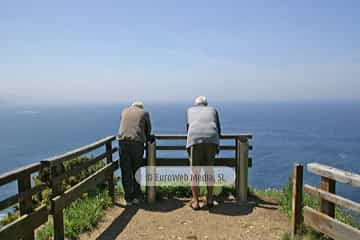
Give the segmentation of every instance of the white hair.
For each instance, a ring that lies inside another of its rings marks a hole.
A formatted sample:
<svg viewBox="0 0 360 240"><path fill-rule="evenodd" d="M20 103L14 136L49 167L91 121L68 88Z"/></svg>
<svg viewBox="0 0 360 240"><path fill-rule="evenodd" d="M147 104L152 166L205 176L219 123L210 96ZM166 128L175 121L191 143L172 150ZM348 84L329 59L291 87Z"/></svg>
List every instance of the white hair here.
<svg viewBox="0 0 360 240"><path fill-rule="evenodd" d="M143 109L144 107L143 102L139 101L134 101L132 104L132 106L137 107Z"/></svg>
<svg viewBox="0 0 360 240"><path fill-rule="evenodd" d="M208 106L206 105L208 105L207 98L204 96L199 96L195 99L194 104L195 106L202 105Z"/></svg>

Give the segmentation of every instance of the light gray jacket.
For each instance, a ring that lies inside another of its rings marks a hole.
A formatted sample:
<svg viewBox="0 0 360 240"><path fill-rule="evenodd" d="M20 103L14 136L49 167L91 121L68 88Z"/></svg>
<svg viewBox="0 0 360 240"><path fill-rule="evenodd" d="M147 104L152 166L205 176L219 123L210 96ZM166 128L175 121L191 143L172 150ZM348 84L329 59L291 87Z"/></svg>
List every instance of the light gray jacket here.
<svg viewBox="0 0 360 240"><path fill-rule="evenodd" d="M219 118L217 110L213 107L201 105L197 106L190 107L187 111L187 130L188 130L186 147L189 148L193 145L203 143L213 143L219 146L219 137L221 133Z"/></svg>

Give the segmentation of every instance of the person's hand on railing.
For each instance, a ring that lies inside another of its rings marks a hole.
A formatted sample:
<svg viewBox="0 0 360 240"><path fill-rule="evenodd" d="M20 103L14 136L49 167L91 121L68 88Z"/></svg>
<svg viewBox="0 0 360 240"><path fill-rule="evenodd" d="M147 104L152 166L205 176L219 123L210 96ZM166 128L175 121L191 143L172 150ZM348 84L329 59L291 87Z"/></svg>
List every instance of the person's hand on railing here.
<svg viewBox="0 0 360 240"><path fill-rule="evenodd" d="M156 139L154 134L151 134L149 138L149 142L151 143L155 142Z"/></svg>

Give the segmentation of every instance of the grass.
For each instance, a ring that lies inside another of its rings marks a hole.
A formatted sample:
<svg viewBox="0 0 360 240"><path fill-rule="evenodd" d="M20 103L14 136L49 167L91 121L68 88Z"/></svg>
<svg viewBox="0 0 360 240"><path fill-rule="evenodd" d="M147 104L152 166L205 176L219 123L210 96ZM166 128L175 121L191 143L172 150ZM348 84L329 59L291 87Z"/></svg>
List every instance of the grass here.
<svg viewBox="0 0 360 240"><path fill-rule="evenodd" d="M250 192L253 193L251 194L257 196L261 198L270 199L275 201L279 204L282 197L282 190L280 189L270 188L266 189L262 189L250 188Z"/></svg>
<svg viewBox="0 0 360 240"><path fill-rule="evenodd" d="M87 194L81 199L79 199L72 203L69 207L64 210L65 237L69 239L77 239L81 233L88 231L94 228L105 212L105 209L112 205L111 199L108 195L106 190L100 190L95 192L91 192ZM36 240L45 240L53 238L53 222L50 220L44 225L36 232Z"/></svg>
<svg viewBox="0 0 360 240"><path fill-rule="evenodd" d="M7 213L6 217L2 218L0 221L0 227L4 226L14 221L20 217L19 211L15 211L17 212L11 212Z"/></svg>
<svg viewBox="0 0 360 240"><path fill-rule="evenodd" d="M162 198L182 197L186 197L187 198L192 196L191 189L189 186L161 186L156 188L157 197ZM230 186L223 187L215 186L213 189L213 194L216 195L227 195L231 194L233 195L235 194L234 189ZM200 186L199 192L199 196L205 196L207 191L206 187L204 186Z"/></svg>

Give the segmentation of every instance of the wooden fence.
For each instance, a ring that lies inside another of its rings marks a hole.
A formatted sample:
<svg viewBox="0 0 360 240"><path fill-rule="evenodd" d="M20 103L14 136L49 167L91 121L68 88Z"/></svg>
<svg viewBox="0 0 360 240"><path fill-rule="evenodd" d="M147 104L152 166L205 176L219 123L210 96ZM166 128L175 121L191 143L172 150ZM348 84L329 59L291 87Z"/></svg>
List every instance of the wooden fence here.
<svg viewBox="0 0 360 240"><path fill-rule="evenodd" d="M335 204L351 210L357 213L360 213L360 204L337 195L335 190L336 182L348 184L356 188L360 188L360 175L351 172L345 171L325 165L317 163L308 163L306 169L310 172L321 176L320 188L315 187L308 185L304 185L304 192L320 199L320 212L307 206L303 207L303 220L304 224L318 231L323 233L332 238L342 240L360 240L360 230L354 228L335 219ZM293 204L292 231L293 235L298 234L302 223L301 213L302 195L302 183L303 181L302 166L298 164L294 165L293 182Z"/></svg>
<svg viewBox="0 0 360 240"><path fill-rule="evenodd" d="M85 192L102 182L107 181L108 183L110 196L114 197L114 191L113 172L118 166L117 162L112 160L112 154L117 151L117 148L112 148L112 142L116 137L110 136L94 143L75 150L22 168L17 170L0 175L0 186L16 181L18 185L18 194L11 196L0 202L0 210L7 208L17 203L19 204L20 213L21 217L0 229L0 239L4 239L8 240L15 239L22 239L27 240L34 239L34 230L43 224L48 221L48 214L53 215L54 227L54 238L57 240L64 239L63 209L78 198ZM78 175L83 170L97 163L106 158L106 165L91 175L69 189L64 191L62 187L62 181L67 178ZM93 158L82 165L65 172L59 170L64 162L98 149L105 146L106 150L105 152ZM42 191L47 188L51 188L52 193L49 205L44 205L34 208L32 200L32 196ZM50 171L50 177L48 182L32 187L31 184L31 175L45 168Z"/></svg>
<svg viewBox="0 0 360 240"><path fill-rule="evenodd" d="M224 134L219 139L230 140L234 142L230 145L220 145L220 151L233 151L234 153L233 157L227 158L216 158L215 162L215 166L226 166L235 168L235 178L236 198L241 202L246 202L248 194L248 167L252 167L252 160L249 156L249 152L252 148L248 141L252 138L252 134ZM151 166L189 166L189 158L157 158L157 151L175 151L177 150L186 151L186 145L157 145L157 142L163 140L186 140L186 134L162 134L155 136L156 141L148 145L147 153L148 153L147 161L148 161L146 165ZM155 199L155 186L147 187L148 200L152 203Z"/></svg>
<svg viewBox="0 0 360 240"><path fill-rule="evenodd" d="M5 199L0 202L0 210L5 209L18 203L21 217L0 229L0 239L19 239L30 240L34 239L34 231L40 226L48 221L48 216L52 215L54 224L54 240L64 240L63 209L70 205L74 201L82 196L82 193L86 192L101 183L107 182L110 196L114 199L114 172L118 167L118 160L114 161L112 155L119 149L111 147L115 136L110 136L96 142L82 147L67 153L44 160L34 164L0 175L0 186L16 181L18 185L18 193ZM248 169L252 164L252 159L248 157L248 151L253 148L249 144L249 140L253 137L249 134L231 134L226 135L222 135L220 139L226 139L235 141L230 145L221 145L219 150L234 151L234 157L230 158L217 158L215 162L216 166L224 166L235 167L236 171L236 196L239 201L246 201L248 192ZM156 152L163 150L186 150L185 145L157 145L157 140L177 140L186 139L186 134L181 134L175 135L155 135L155 141L147 145L146 157L144 160L144 165L153 166L189 166L188 158L156 158ZM78 175L82 171L92 166L102 160L106 160L106 165L67 190L63 189L63 180ZM63 163L88 153L92 151L97 150L105 146L105 152L98 155L85 162L81 165L75 167L68 171L64 171L63 167ZM51 200L46 204L36 207L33 205L32 196L46 189L51 189ZM46 168L49 172L49 178L46 183L42 183L36 186L32 186L31 176ZM148 201L151 202L155 201L156 187L148 187L147 190Z"/></svg>

